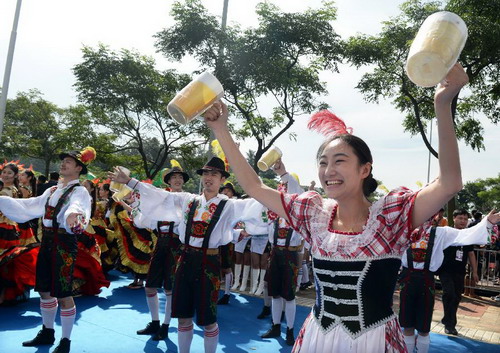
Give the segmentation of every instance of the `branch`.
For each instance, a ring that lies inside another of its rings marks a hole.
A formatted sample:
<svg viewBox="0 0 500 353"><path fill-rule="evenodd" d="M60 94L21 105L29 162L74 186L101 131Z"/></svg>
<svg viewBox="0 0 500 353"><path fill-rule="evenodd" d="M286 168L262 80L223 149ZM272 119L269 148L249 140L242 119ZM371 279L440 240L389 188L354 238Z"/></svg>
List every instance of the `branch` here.
<svg viewBox="0 0 500 353"><path fill-rule="evenodd" d="M417 100L413 97L407 89L406 86L406 80L403 76L402 79L403 82L402 87L402 91L411 101L413 105L416 120L418 128L425 145L435 158L438 158L438 154L433 148L429 142L425 133L425 132L420 116L420 111L419 109Z"/></svg>

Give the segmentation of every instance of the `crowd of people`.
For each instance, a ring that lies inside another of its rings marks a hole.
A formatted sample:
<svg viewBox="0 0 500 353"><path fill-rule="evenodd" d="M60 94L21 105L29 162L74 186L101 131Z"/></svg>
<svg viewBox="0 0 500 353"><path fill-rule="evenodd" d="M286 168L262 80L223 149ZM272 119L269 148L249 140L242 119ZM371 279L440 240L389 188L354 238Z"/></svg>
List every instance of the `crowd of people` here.
<svg viewBox="0 0 500 353"><path fill-rule="evenodd" d="M23 346L52 345L55 341L54 321L60 304L62 334L54 353L69 352L76 311L73 297L79 295L98 295L100 288L110 286L105 274L112 269L133 272L134 278L129 289L145 288L145 297L152 319L137 331L137 335L151 335L153 340L167 339L171 318L178 318L177 341L179 353L190 352L195 323L204 329L204 352L215 352L219 341L217 306L230 304L231 290L238 289L263 296L263 308L258 319L271 316L272 324L262 338L281 337L282 314L286 321L285 342L297 352L426 352L429 347L429 334L434 302L434 275L438 272L443 286L444 324L448 334L456 334L456 312L463 288L463 267L470 255L469 245L490 243L500 214L493 212L469 228L462 226L460 209L454 213L455 228L447 227L438 210L462 188L458 149L450 109L452 100L467 81L467 75L457 64L435 93L435 107L439 131L439 175L435 181L415 192L401 186L373 202L368 198L378 187L372 173L373 158L366 142L351 133L342 120L329 111L322 111L312 116L308 127L328 135L317 154L318 175L324 194L301 188L297 176L287 170L283 161L279 160L271 167L281 181L276 190L265 186L243 156L229 133L227 107L221 102L215 103L204 115L206 123L213 131L226 156L212 158L195 172L200 175L202 191L198 194L183 192L183 186L191 177L175 159L163 176L165 189L131 177L125 168L118 167L109 172L106 180L81 180L95 156L93 148L62 153L60 172L50 174L50 181L37 183L34 173L14 162L4 164L1 171L0 222L0 303L13 303L26 300L32 287L39 293L42 328L34 339L23 342ZM311 256L317 300L299 333L295 335L296 291L311 284L307 260ZM399 316L391 309L398 276L401 290L401 302ZM247 196L242 198L227 180L230 175L229 165ZM160 320L158 290L164 290L166 297L163 320ZM224 278L224 295L219 295Z"/></svg>

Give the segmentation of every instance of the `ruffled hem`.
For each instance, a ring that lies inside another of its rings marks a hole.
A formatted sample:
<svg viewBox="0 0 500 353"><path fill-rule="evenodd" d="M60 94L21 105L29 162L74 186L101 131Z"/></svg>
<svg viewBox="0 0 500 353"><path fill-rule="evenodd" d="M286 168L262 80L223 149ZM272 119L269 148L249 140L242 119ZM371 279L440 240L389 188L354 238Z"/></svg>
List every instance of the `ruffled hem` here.
<svg viewBox="0 0 500 353"><path fill-rule="evenodd" d="M7 301L13 301L22 295L26 290L34 287L35 283L36 267L36 263L39 250L39 243L26 246L18 246L10 249L4 252L0 255L0 278L6 285L4 299Z"/></svg>
<svg viewBox="0 0 500 353"><path fill-rule="evenodd" d="M386 323L374 328L353 340L344 330L340 325L325 334L324 332L314 319L312 312L306 319L297 337L292 353L363 353L367 352L376 353L407 353L401 330L397 322L397 318L394 318Z"/></svg>

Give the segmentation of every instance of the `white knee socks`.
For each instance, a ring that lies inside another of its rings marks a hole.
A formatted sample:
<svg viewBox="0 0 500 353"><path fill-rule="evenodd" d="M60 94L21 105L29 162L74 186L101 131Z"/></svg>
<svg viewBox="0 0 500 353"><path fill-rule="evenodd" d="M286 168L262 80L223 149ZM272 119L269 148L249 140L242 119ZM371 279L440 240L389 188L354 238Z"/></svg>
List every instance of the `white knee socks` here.
<svg viewBox="0 0 500 353"><path fill-rule="evenodd" d="M429 349L430 343L430 335L425 336L419 335L417 335L416 344L417 353L427 353Z"/></svg>
<svg viewBox="0 0 500 353"><path fill-rule="evenodd" d="M44 299L40 298L40 306L43 324L46 328L53 329L56 315L57 314L58 304L57 298Z"/></svg>
<svg viewBox="0 0 500 353"><path fill-rule="evenodd" d="M408 353L413 353L415 349L415 335L409 336L404 335L404 340L408 350Z"/></svg>
<svg viewBox="0 0 500 353"><path fill-rule="evenodd" d="M215 353L216 351L217 346L219 337L219 328L217 324L215 324L215 328L209 331L207 330L204 331L204 343L205 353Z"/></svg>
<svg viewBox="0 0 500 353"><path fill-rule="evenodd" d="M157 292L153 293L155 294L148 294L146 293L147 304L151 314L152 320L153 321L159 321L159 301Z"/></svg>
<svg viewBox="0 0 500 353"><path fill-rule="evenodd" d="M180 326L178 328L178 348L179 348L178 352L181 353L188 353L190 352L190 348L193 337L193 323L189 326L184 327Z"/></svg>
<svg viewBox="0 0 500 353"><path fill-rule="evenodd" d="M295 299L294 299L290 301L286 301L285 308L285 315L287 323L287 327L289 328L293 328L294 327L294 323L296 311L296 303Z"/></svg>
<svg viewBox="0 0 500 353"><path fill-rule="evenodd" d="M76 313L76 308L74 305L72 308L68 309L61 309L60 314L61 323L62 329L62 338L65 338L70 339L72 329L75 321Z"/></svg>
<svg viewBox="0 0 500 353"><path fill-rule="evenodd" d="M225 294L230 294L231 286L231 284L233 280L233 273L231 272L225 274Z"/></svg>
<svg viewBox="0 0 500 353"><path fill-rule="evenodd" d="M275 325L280 323L281 321L281 316L283 309L283 301L281 297L277 298L272 298L272 314L273 324Z"/></svg>
<svg viewBox="0 0 500 353"><path fill-rule="evenodd" d="M169 325L171 320L172 301L172 294L166 294L165 311L164 321L163 324Z"/></svg>
<svg viewBox="0 0 500 353"><path fill-rule="evenodd" d="M241 274L242 266L241 264L236 264L235 266L234 279L234 283L232 287L231 288L232 290L236 290L239 287L240 283L240 278Z"/></svg>

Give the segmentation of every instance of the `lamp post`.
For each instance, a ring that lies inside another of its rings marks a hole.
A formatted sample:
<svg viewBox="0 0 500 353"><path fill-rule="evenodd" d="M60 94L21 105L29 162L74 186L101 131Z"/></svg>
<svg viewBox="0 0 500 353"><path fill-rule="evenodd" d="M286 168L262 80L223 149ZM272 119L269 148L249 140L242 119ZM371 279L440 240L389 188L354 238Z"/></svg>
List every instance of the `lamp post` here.
<svg viewBox="0 0 500 353"><path fill-rule="evenodd" d="M2 87L2 93L0 99L0 140L2 136L4 118L5 114L8 91L11 71L14 51L17 34L17 30L20 12L22 0L18 0L17 2L13 25L10 40L7 57L4 75Z"/></svg>
<svg viewBox="0 0 500 353"><path fill-rule="evenodd" d="M430 169L431 157L431 153L429 150L428 154L428 158L427 177L427 184L429 184L430 178ZM432 144L432 138L433 124L433 120L431 119L429 126L430 124L429 143L431 146Z"/></svg>

